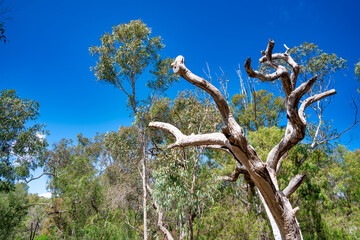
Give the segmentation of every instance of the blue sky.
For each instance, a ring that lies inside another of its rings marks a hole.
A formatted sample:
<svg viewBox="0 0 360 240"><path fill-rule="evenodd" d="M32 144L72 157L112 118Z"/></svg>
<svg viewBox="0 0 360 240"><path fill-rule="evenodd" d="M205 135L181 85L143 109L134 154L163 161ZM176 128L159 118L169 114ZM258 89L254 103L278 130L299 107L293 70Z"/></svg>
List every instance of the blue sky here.
<svg viewBox="0 0 360 240"><path fill-rule="evenodd" d="M104 0L100 1L50 0L7 0L4 4L9 7L12 19L6 23L6 34L9 42L0 45L0 89L16 89L20 97L37 100L40 104L40 115L38 122L47 124L47 128L51 133L47 140L51 144L63 138L75 138L79 132L90 138L97 132L105 132L118 129L119 125L129 125L132 120L126 110L126 98L120 91L108 86L97 83L90 69L95 63L96 59L90 56L88 48L93 45L99 45L99 38L105 31L110 32L112 26L138 19L142 19L152 30L154 35L161 35L166 46L160 55L174 58L180 54L185 56L187 68L202 76L207 61L214 75L221 68L228 74L231 94L239 90L239 82L234 71L240 63L242 67L247 57L251 57L255 63L261 55L260 51L265 49L270 38L275 40L275 52L284 52L283 43L290 47L298 45L305 41L314 43L327 52L334 53L348 60L349 69L344 75L336 76L335 88L338 92L327 112L327 119L332 119L335 127L342 130L353 122L353 110L348 106L352 95L359 96L356 91L360 84L354 78L353 67L360 57L360 1L315 1L138 1ZM343 143L351 149L358 148L360 141L360 127L344 137ZM188 88L193 89L191 85L182 80L169 91L168 95L174 97L178 91ZM31 185L30 192L44 193L45 178ZM139 90L146 96L146 91L143 84L139 82Z"/></svg>

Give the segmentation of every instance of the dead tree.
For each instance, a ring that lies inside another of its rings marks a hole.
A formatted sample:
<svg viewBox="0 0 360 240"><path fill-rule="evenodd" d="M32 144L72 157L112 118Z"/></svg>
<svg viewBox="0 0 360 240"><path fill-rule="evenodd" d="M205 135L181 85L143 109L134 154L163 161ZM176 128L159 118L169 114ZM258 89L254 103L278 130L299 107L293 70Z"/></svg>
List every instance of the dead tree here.
<svg viewBox="0 0 360 240"><path fill-rule="evenodd" d="M178 56L172 64L173 71L192 84L206 91L213 98L222 117L225 126L222 129L222 133L215 133L192 135L187 136L181 133L179 129L170 124L159 122L150 122L150 127L166 131L172 134L176 139L175 143L168 146L168 148L190 146L206 146L213 149L216 148L224 150L233 156L236 161L241 165L241 169L249 175L263 198L263 202L268 209L268 217L275 222L277 226L272 225L273 229L277 227L282 239L302 239L300 227L296 218L296 212L300 209L297 207L293 208L289 200L290 196L300 185L304 179L305 175L298 175L294 176L285 189L280 189L277 181L276 172L279 163L286 155L290 149L304 139L307 122L305 116L305 109L311 104L336 93L336 90L331 90L311 96L300 102L301 99L316 81L316 76L296 87L300 67L288 53L288 49L283 53L279 53L273 54L274 41L270 39L266 51L262 51L263 56L259 59L261 63L266 63L275 70L272 74L267 74L253 70L251 66L251 58L246 59L245 69L249 77L260 79L262 81L271 81L280 80L286 97L287 126L282 140L270 151L265 162L258 156L255 150L249 143L246 137L243 129L235 120L231 112L228 104L225 98L219 90L206 80L192 73L185 65L183 56ZM282 60L288 64L291 70L275 62L272 60Z"/></svg>

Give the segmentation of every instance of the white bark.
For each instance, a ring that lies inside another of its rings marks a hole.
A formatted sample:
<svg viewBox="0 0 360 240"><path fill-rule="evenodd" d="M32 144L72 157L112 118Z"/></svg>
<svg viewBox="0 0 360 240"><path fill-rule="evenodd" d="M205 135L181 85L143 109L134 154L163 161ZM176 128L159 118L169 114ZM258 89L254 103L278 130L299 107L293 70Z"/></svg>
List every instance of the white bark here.
<svg viewBox="0 0 360 240"><path fill-rule="evenodd" d="M282 236L281 235L280 230L269 208L262 195L261 196L261 192L257 189L257 192L260 199L265 209L265 211L267 215L271 225L273 233L275 240L283 240Z"/></svg>
<svg viewBox="0 0 360 240"><path fill-rule="evenodd" d="M316 81L316 76L296 88L296 82L300 67L291 57L287 51L282 54L272 54L274 43L271 39L267 48L259 62L267 62L276 72L269 74L264 74L258 71L254 71L251 66L251 60L249 57L245 64L245 70L250 77L255 77L263 81L273 81L279 78L286 96L286 109L288 121L286 130L282 139L270 152L265 163L261 160L252 146L248 143L243 129L235 120L230 111L229 106L225 98L217 88L204 79L197 76L185 67L184 57L178 56L172 64L173 70L189 82L209 93L215 102L222 117L225 126L221 133L216 133L186 136L182 134L180 130L169 124L156 122L150 123L150 127L156 128L167 131L176 137L176 142L168 147L207 145L205 146L218 146L224 149L228 152L244 167L256 186L262 199L264 205L268 210L268 215L273 227L274 233L278 237L280 232L281 239L302 239L300 228L295 215L299 208L292 209L289 199L290 195L299 187L304 177L297 176L290 183L283 193L279 188L276 177L276 173L277 167L280 167L279 160L285 158L288 151L305 137L306 122L305 115L305 109L311 104L325 97L335 94L335 90L320 93L306 99L299 108L300 100ZM288 63L292 69L291 74L286 67L274 63L272 59L281 59Z"/></svg>

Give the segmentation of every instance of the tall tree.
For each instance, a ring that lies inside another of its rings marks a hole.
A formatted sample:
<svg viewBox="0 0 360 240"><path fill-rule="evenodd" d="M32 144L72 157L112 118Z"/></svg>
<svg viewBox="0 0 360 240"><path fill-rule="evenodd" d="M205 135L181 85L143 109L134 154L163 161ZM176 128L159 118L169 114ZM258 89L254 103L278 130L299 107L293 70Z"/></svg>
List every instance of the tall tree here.
<svg viewBox="0 0 360 240"><path fill-rule="evenodd" d="M166 90L177 77L171 73L169 65L171 59L161 59L159 55L159 51L164 48L161 37L151 37L151 29L144 24L141 20L134 20L127 24L123 24L113 27L112 33L105 33L101 38L101 46L94 46L90 48L90 53L94 56L98 57L98 62L92 69L98 81L110 84L120 89L128 98L128 106L136 120L138 130L141 153L142 176L143 196L144 239L147 239L147 191L146 187L147 181L146 158L147 139L146 132L146 125L147 114L152 101ZM153 78L146 81L146 85L153 91L147 100L148 105L140 110L140 104L137 98L137 92L136 88L138 81L143 74L149 68Z"/></svg>
<svg viewBox="0 0 360 240"><path fill-rule="evenodd" d="M39 103L33 100L23 99L16 95L16 90L3 90L0 94L0 191L5 190L10 190L14 185L15 180L25 179L25 178L30 176L30 170L33 170L41 164L41 157L47 145L45 137L46 132L44 129L44 125L33 123L37 118L39 114Z"/></svg>
<svg viewBox="0 0 360 240"><path fill-rule="evenodd" d="M296 218L296 213L300 208L293 208L290 202L290 197L302 183L305 176L300 174L293 177L286 188L280 189L277 181L276 172L280 159L284 158L290 149L291 149L304 139L306 130L307 122L305 116L305 109L310 105L324 98L335 94L336 90L330 90L307 97L300 105L300 101L318 79L316 75L299 85L297 81L300 71L300 66L289 54L288 50L284 53L273 54L274 41L270 39L266 51L262 51L263 55L259 62L267 62L275 72L268 74L253 70L251 66L251 60L249 57L245 64L245 69L249 77L257 78L263 81L272 81L280 79L285 96L285 106L288 120L286 129L281 140L269 153L265 162L261 159L255 150L250 144L246 136L242 127L235 121L225 97L221 93L219 90L206 80L197 76L185 67L184 58L179 55L172 64L173 70L186 80L209 93L215 102L222 117L224 126L221 133L215 133L192 135L186 136L177 128L170 124L159 122L151 122L150 127L167 131L176 137L176 141L170 147L199 146L211 146L215 145L232 155L241 166L251 177L265 203L265 208L268 208L270 216L274 219L283 239L302 239L300 227ZM280 59L289 65L290 70L281 64L275 63L275 59Z"/></svg>

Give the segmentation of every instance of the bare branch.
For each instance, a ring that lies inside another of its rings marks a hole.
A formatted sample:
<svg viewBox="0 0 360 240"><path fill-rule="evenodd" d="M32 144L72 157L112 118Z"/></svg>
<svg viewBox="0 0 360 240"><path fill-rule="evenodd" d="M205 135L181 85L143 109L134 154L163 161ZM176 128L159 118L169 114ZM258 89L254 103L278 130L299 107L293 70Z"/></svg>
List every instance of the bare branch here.
<svg viewBox="0 0 360 240"><path fill-rule="evenodd" d="M273 81L279 78L283 73L282 71L277 71L271 74L265 74L255 70L251 67L251 58L247 58L247 59L244 66L247 73L249 77L253 78L257 78L264 82L271 81Z"/></svg>
<svg viewBox="0 0 360 240"><path fill-rule="evenodd" d="M120 212L121 215L126 218L126 219L125 223L130 227L141 234L143 234L143 231L142 231L136 227L132 224L131 225L130 220L128 216L128 215L122 212Z"/></svg>
<svg viewBox="0 0 360 240"><path fill-rule="evenodd" d="M305 179L306 175L302 174L304 175L297 175L293 177L288 185L283 191L284 195L288 198L289 198L303 182Z"/></svg>
<svg viewBox="0 0 360 240"><path fill-rule="evenodd" d="M47 172L43 173L39 176L34 178L32 178L28 180L25 179L24 181L27 183L31 182L32 181L40 178L44 175L49 175L54 176L54 174L52 173L45 173Z"/></svg>
<svg viewBox="0 0 360 240"><path fill-rule="evenodd" d="M176 138L176 142L168 146L168 148L172 148L180 146L182 147L187 146L191 146L212 145L218 145L228 147L230 148L231 146L228 140L225 136L224 134L220 133L202 134L186 136L187 135L182 134L180 130L171 124L159 122L151 122L149 125L150 127L158 129L167 131L172 134Z"/></svg>
<svg viewBox="0 0 360 240"><path fill-rule="evenodd" d="M235 182L238 178L240 174L248 174L248 172L244 166L239 164L237 164L234 170L231 174L230 176L219 176L215 179L218 181L220 180L222 181Z"/></svg>
<svg viewBox="0 0 360 240"><path fill-rule="evenodd" d="M172 64L173 71L178 74L186 80L196 86L202 89L211 95L215 102L220 112L225 123L226 125L230 114L230 110L227 102L225 98L217 88L210 83L204 79L194 74L188 69L186 68L185 64L184 57L180 55L175 60Z"/></svg>
<svg viewBox="0 0 360 240"><path fill-rule="evenodd" d="M300 65L294 61L292 57L288 54L289 50L289 49L284 43L284 46L286 49L285 53L279 53L273 54L270 56L265 55L267 54L263 54L264 56L259 59L259 62L262 63L267 62L269 58L270 60L270 61L278 59L283 60L288 63L291 67L292 68L292 72L290 76L290 78L292 90L295 89L296 85L296 81L299 73L300 71Z"/></svg>
<svg viewBox="0 0 360 240"><path fill-rule="evenodd" d="M299 207L295 207L292 212L295 217L296 213L301 209Z"/></svg>
<svg viewBox="0 0 360 240"><path fill-rule="evenodd" d="M317 94L313 96L309 97L303 101L300 107L298 113L299 111L299 116L303 124L306 125L307 123L305 117L305 110L309 105L326 97L336 94L336 91L333 89L322 93Z"/></svg>
<svg viewBox="0 0 360 240"><path fill-rule="evenodd" d="M357 125L360 121L360 120L355 121L349 128L348 128L342 132L331 138L325 139L317 143L317 145L327 142L337 139L342 135L349 131L350 130Z"/></svg>
<svg viewBox="0 0 360 240"><path fill-rule="evenodd" d="M256 78L264 82L269 81L273 81L277 79L280 79L283 87L283 89L287 97L290 94L292 89L290 83L290 77L287 69L283 66L279 65L276 67L277 69L276 71L270 74L265 74L258 71L252 69L251 64L251 58L248 58L246 61L244 66L247 73L249 77Z"/></svg>
<svg viewBox="0 0 360 240"><path fill-rule="evenodd" d="M352 99L355 110L355 115L353 124L348 128L346 129L342 132L331 138L322 140L323 141L318 142L318 144L322 144L322 143L334 140L338 138L342 135L350 130L356 126L360 121L358 118L358 106L354 99Z"/></svg>
<svg viewBox="0 0 360 240"><path fill-rule="evenodd" d="M296 102L300 101L301 97L310 89L317 79L319 77L315 76L309 80L303 83L298 87L291 93L290 97L292 97L298 101ZM297 107L297 104L296 105Z"/></svg>
<svg viewBox="0 0 360 240"><path fill-rule="evenodd" d="M274 46L274 42L271 38L268 43L267 50L266 48L265 55L266 57L268 62L272 68L277 69L278 67L277 65L273 63L272 58L272 53Z"/></svg>
<svg viewBox="0 0 360 240"><path fill-rule="evenodd" d="M287 157L288 153L287 151L280 159L277 164L276 168L275 175L277 175L281 167L282 163L283 160Z"/></svg>
<svg viewBox="0 0 360 240"><path fill-rule="evenodd" d="M286 44L284 44L284 46L286 49L285 55L286 54L287 54L290 49L288 48Z"/></svg>

